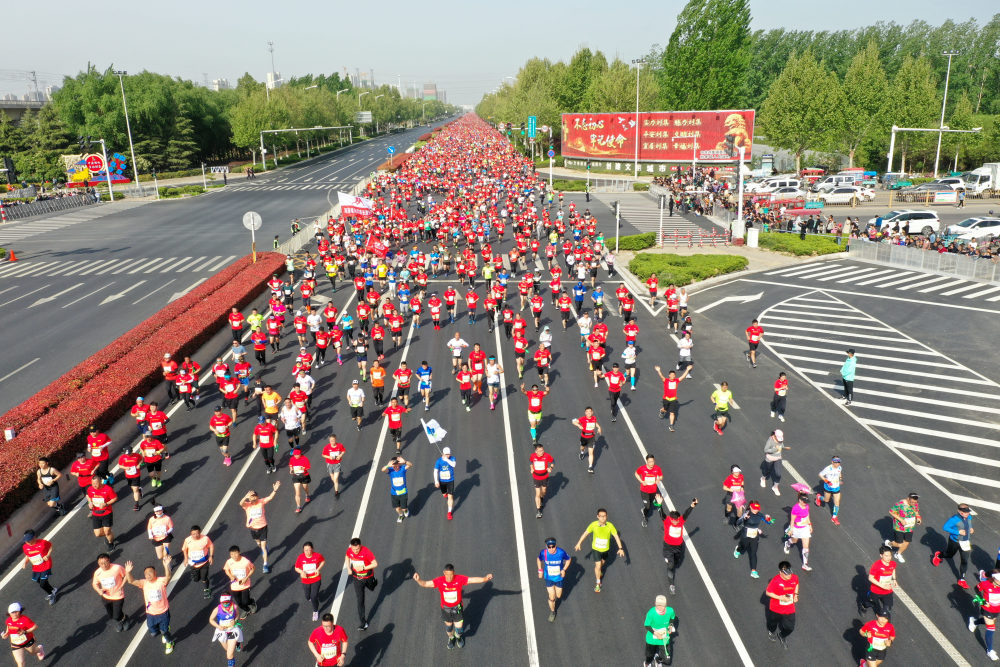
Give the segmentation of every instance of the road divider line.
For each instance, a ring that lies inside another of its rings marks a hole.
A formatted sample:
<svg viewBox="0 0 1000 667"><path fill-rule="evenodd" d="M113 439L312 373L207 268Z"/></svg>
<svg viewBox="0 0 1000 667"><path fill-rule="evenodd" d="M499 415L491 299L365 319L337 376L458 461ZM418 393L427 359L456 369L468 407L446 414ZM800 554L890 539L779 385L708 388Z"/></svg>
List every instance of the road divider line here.
<svg viewBox="0 0 1000 667"><path fill-rule="evenodd" d="M40 358L36 358L24 364L23 365L0 378L0 383L6 380L40 360Z"/></svg>
<svg viewBox="0 0 1000 667"><path fill-rule="evenodd" d="M135 305L170 285L177 280L174 278L161 285L161 286L147 293L135 301L133 301L131 305Z"/></svg>

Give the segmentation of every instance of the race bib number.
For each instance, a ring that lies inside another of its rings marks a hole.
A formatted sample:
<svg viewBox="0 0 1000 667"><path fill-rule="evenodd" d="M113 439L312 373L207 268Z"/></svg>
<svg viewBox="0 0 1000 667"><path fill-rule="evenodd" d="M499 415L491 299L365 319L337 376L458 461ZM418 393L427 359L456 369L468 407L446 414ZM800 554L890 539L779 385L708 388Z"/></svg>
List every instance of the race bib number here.
<svg viewBox="0 0 1000 667"><path fill-rule="evenodd" d="M440 470L439 474L440 480L446 482L452 480L452 474L450 469Z"/></svg>
<svg viewBox="0 0 1000 667"><path fill-rule="evenodd" d="M364 560L359 560L353 559L350 561L352 569L356 572L360 573L364 571Z"/></svg>
<svg viewBox="0 0 1000 667"><path fill-rule="evenodd" d="M561 575L561 569L559 565L547 565L547 572L550 577L556 577Z"/></svg>
<svg viewBox="0 0 1000 667"><path fill-rule="evenodd" d="M893 577L890 575L884 575L879 578L879 586L884 589L891 589L893 580Z"/></svg>
<svg viewBox="0 0 1000 667"><path fill-rule="evenodd" d="M594 538L594 549L598 551L603 551L609 549L609 538Z"/></svg>
<svg viewBox="0 0 1000 667"><path fill-rule="evenodd" d="M215 428L216 433L219 435L225 435L228 428L224 425L217 425Z"/></svg>
<svg viewBox="0 0 1000 667"><path fill-rule="evenodd" d="M746 534L747 538L752 539L757 537L759 533L759 528L753 527L746 527Z"/></svg>
<svg viewBox="0 0 1000 667"><path fill-rule="evenodd" d="M308 575L316 574L317 568L316 564L312 563L304 563L302 570Z"/></svg>
<svg viewBox="0 0 1000 667"><path fill-rule="evenodd" d="M338 652L336 646L328 644L324 644L321 649L321 654L324 660L330 660L335 658L338 656Z"/></svg>
<svg viewBox="0 0 1000 667"><path fill-rule="evenodd" d="M257 520L263 518L263 509L260 507L255 507L250 510L249 515L250 520Z"/></svg>
<svg viewBox="0 0 1000 667"><path fill-rule="evenodd" d="M199 562L205 559L205 551L200 549L190 549L189 552L189 558L191 562Z"/></svg>
<svg viewBox="0 0 1000 667"><path fill-rule="evenodd" d="M163 600L163 593L161 589L157 588L149 591L147 597L148 601L151 603L155 602L159 602Z"/></svg>
<svg viewBox="0 0 1000 667"><path fill-rule="evenodd" d="M270 436L268 435L260 435L259 438L259 442L262 444L269 444L270 442Z"/></svg>
<svg viewBox="0 0 1000 667"><path fill-rule="evenodd" d="M533 462L534 471L539 472L544 472L546 468L545 462L542 460L537 460Z"/></svg>
<svg viewBox="0 0 1000 667"><path fill-rule="evenodd" d="M159 430L163 428L163 423L158 421L155 421L150 423L151 428L154 430Z"/></svg>
<svg viewBox="0 0 1000 667"><path fill-rule="evenodd" d="M793 604L793 596L789 595L784 595L779 598L779 605L785 606L789 606Z"/></svg>
<svg viewBox="0 0 1000 667"><path fill-rule="evenodd" d="M27 639L26 635L23 633L12 633L10 637L12 644L22 644L26 643Z"/></svg>
<svg viewBox="0 0 1000 667"><path fill-rule="evenodd" d="M29 557L29 562L33 565L37 566L42 564L44 562L44 558L39 555L33 555Z"/></svg>
<svg viewBox="0 0 1000 667"><path fill-rule="evenodd" d="M971 550L971 544L970 540L967 539L963 540L959 540L958 543L961 550L967 552Z"/></svg>
<svg viewBox="0 0 1000 667"><path fill-rule="evenodd" d="M92 501L94 508L100 509L105 507L105 500L101 497L93 497Z"/></svg>
<svg viewBox="0 0 1000 667"><path fill-rule="evenodd" d="M153 537L161 539L167 535L165 526L157 526L153 528Z"/></svg>
<svg viewBox="0 0 1000 667"><path fill-rule="evenodd" d="M444 602L447 604L453 605L457 603L458 599L458 591L444 591L443 596Z"/></svg>
<svg viewBox="0 0 1000 667"><path fill-rule="evenodd" d="M128 475L135 475L137 472L137 467L135 466L129 466L125 468L125 473Z"/></svg>
<svg viewBox="0 0 1000 667"><path fill-rule="evenodd" d="M874 637L874 635L871 639L871 645L874 650L884 650L887 646L887 639L880 637Z"/></svg>
<svg viewBox="0 0 1000 667"><path fill-rule="evenodd" d="M916 523L916 517L905 517L902 523L905 528L913 528Z"/></svg>
<svg viewBox="0 0 1000 667"><path fill-rule="evenodd" d="M233 572L233 576L237 581L241 581L246 578L247 574L247 569L235 569L231 572Z"/></svg>
<svg viewBox="0 0 1000 667"><path fill-rule="evenodd" d="M112 577L108 577L100 579L100 584L102 589L108 592L112 591L116 588L117 584L116 578Z"/></svg>
<svg viewBox="0 0 1000 667"><path fill-rule="evenodd" d="M648 476L648 475L644 477L644 485L647 486L651 486L655 485L656 481L656 480L655 476Z"/></svg>
<svg viewBox="0 0 1000 667"><path fill-rule="evenodd" d="M680 538L683 532L683 528L680 526L673 526L673 525L668 528L668 533L669 537L674 538Z"/></svg>
<svg viewBox="0 0 1000 667"><path fill-rule="evenodd" d="M405 480L401 477L394 477L392 482L395 487L399 488L405 486Z"/></svg>
<svg viewBox="0 0 1000 667"><path fill-rule="evenodd" d="M787 390L785 389L779 389L777 393L778 395L783 397L786 396L787 392Z"/></svg>
<svg viewBox="0 0 1000 667"><path fill-rule="evenodd" d="M293 466L293 473L297 475L301 475L304 473L305 469L303 466Z"/></svg>
<svg viewBox="0 0 1000 667"><path fill-rule="evenodd" d="M92 457L96 457L95 458L100 456L102 452L101 448L96 447L91 449L91 453Z"/></svg>
<svg viewBox="0 0 1000 667"><path fill-rule="evenodd" d="M990 592L987 598L987 602L988 606L993 607L1000 606L1000 593L996 592Z"/></svg>

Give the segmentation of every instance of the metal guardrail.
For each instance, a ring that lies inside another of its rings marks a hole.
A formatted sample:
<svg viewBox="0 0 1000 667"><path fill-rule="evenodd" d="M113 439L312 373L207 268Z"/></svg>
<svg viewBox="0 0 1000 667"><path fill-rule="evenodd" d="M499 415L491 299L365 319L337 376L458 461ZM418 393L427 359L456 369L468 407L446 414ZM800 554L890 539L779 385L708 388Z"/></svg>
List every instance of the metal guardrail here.
<svg viewBox="0 0 1000 667"><path fill-rule="evenodd" d="M48 213L55 213L75 208L92 205L97 203L91 195L78 195L77 196L46 200L26 204L12 205L4 204L4 210L7 220L11 221Z"/></svg>
<svg viewBox="0 0 1000 667"><path fill-rule="evenodd" d="M626 192L633 192L632 183L635 181L624 179L600 179L590 178L590 189L591 193Z"/></svg>
<svg viewBox="0 0 1000 667"><path fill-rule="evenodd" d="M954 253L941 253L931 250L869 241L861 239L850 239L848 246L848 252L852 258L886 265L932 272L961 278L991 282L1000 281L1000 262L982 258L972 258L968 256Z"/></svg>
<svg viewBox="0 0 1000 667"><path fill-rule="evenodd" d="M731 232L701 232L688 234L684 234L675 230L674 232L664 232L660 239L659 248L668 247L671 243L675 249L684 246L689 248L711 246L710 247L731 245Z"/></svg>

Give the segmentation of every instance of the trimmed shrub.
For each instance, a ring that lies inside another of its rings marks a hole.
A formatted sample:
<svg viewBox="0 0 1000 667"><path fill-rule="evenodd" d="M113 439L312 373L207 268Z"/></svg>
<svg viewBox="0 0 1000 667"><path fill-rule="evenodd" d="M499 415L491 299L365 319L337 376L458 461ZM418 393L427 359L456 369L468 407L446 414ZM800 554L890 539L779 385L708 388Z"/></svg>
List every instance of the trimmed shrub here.
<svg viewBox="0 0 1000 667"><path fill-rule="evenodd" d="M636 235L625 236L618 239L618 247L614 247L616 241L612 238L605 241L606 245L613 250L623 250L634 251L643 250L654 246L656 242L656 232L649 232Z"/></svg>
<svg viewBox="0 0 1000 667"><path fill-rule="evenodd" d="M633 182L633 190L642 192L649 191L650 187L650 183L640 182Z"/></svg>
<svg viewBox="0 0 1000 667"><path fill-rule="evenodd" d="M130 408L135 396L143 395L162 381L160 364L165 351L177 358L193 353L224 325L231 307L244 308L263 291L272 274L284 272L285 256L278 253L258 253L258 262L254 264L249 256L238 260L183 297L170 304L84 361L0 418L3 427L17 429L15 441L0 444L0 520L4 519L36 493L34 470L38 456L48 456L58 468L68 464L80 449L88 425L92 423L103 429L108 427Z"/></svg>
<svg viewBox="0 0 1000 667"><path fill-rule="evenodd" d="M846 241L839 246L834 237L815 235L807 235L803 241L797 233L785 232L761 232L759 236L759 244L761 248L779 252L784 252L800 256L815 256L847 251Z"/></svg>
<svg viewBox="0 0 1000 667"><path fill-rule="evenodd" d="M748 258L737 255L721 255L697 254L684 256L668 253L639 253L628 264L629 271L644 282L652 273L656 273L661 284L673 283L679 286L686 285L708 278L745 269L748 263Z"/></svg>
<svg viewBox="0 0 1000 667"><path fill-rule="evenodd" d="M424 134L419 135L418 140L424 142L430 141L431 137L431 133L424 133Z"/></svg>
<svg viewBox="0 0 1000 667"><path fill-rule="evenodd" d="M206 191L202 185L190 184L192 185L176 186L165 186L160 188L160 196L163 198L170 198L179 197L183 195L195 195L202 194Z"/></svg>
<svg viewBox="0 0 1000 667"><path fill-rule="evenodd" d="M580 180L572 179L553 179L553 187L555 191L584 192L586 191L586 181L581 179ZM544 176L541 172L538 173L540 179Z"/></svg>

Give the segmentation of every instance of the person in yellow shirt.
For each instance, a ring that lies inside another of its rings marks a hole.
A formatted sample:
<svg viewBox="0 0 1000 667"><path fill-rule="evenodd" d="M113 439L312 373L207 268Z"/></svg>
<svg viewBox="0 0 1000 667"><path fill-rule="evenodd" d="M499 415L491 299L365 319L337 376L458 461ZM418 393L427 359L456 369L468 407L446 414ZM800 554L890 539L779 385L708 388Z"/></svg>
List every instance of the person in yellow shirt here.
<svg viewBox="0 0 1000 667"><path fill-rule="evenodd" d="M719 386L719 388L712 393L711 400L715 406L715 422L713 427L717 434L722 435L728 421L729 406L733 399L733 395L728 387L728 383L724 381Z"/></svg>
<svg viewBox="0 0 1000 667"><path fill-rule="evenodd" d="M260 398L263 408L265 414L272 417L276 417L282 404L283 398L270 386L266 386Z"/></svg>

